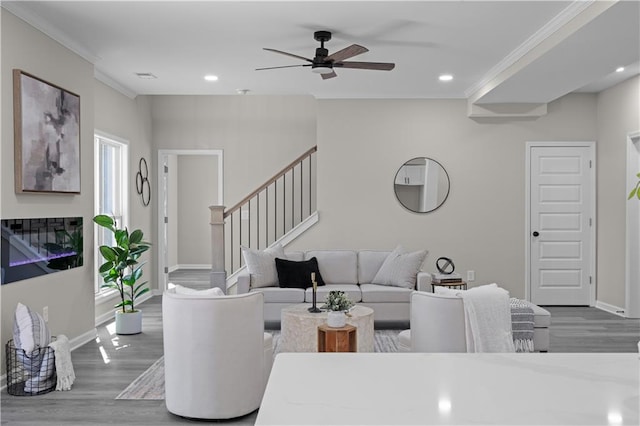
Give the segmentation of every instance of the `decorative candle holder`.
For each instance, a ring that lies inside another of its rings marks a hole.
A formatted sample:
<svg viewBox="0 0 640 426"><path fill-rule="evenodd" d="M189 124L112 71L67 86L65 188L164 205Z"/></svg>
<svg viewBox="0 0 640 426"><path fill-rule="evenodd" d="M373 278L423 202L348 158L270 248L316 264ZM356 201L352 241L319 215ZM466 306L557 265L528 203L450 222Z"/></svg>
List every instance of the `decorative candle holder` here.
<svg viewBox="0 0 640 426"><path fill-rule="evenodd" d="M308 308L308 311L312 313L318 313L322 311L316 306L317 288L317 283L315 279L315 273L313 272L311 273L312 289L312 307Z"/></svg>

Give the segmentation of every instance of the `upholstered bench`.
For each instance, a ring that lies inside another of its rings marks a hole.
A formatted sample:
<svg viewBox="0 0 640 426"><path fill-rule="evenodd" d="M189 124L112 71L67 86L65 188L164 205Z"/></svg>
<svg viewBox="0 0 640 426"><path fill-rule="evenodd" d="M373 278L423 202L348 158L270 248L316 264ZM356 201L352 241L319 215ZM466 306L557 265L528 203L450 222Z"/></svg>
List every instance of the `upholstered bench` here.
<svg viewBox="0 0 640 426"><path fill-rule="evenodd" d="M543 308L528 301L521 300L522 302L532 308L534 316L534 334L533 338L534 350L537 352L547 352L549 349L549 328L551 321L551 316L550 312ZM403 330L398 337L398 352L411 352L411 337L410 330Z"/></svg>

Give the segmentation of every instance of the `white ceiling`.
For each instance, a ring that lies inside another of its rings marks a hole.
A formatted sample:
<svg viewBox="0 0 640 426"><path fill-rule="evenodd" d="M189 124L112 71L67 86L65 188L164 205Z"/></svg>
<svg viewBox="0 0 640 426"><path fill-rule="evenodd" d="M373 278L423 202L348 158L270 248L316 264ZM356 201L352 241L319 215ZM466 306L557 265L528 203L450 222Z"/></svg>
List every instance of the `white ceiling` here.
<svg viewBox="0 0 640 426"><path fill-rule="evenodd" d="M598 91L640 73L640 3L636 1L613 2L569 1L255 1L141 1L3 1L2 6L94 63L97 78L133 97L138 94L236 94L240 88L251 94L311 94L319 98L467 98L476 103L534 103L547 102L572 91ZM369 52L355 57L355 61L394 62L397 67L392 71L337 69L338 78L323 80L307 68L288 68L255 72L258 67L302 64L297 59L262 50L268 47L311 58L319 44L312 38L315 30L332 30L334 38L325 45L331 53L355 43L368 47ZM445 84L437 80L440 73L451 73L455 79ZM135 73L153 73L158 79L148 80L138 78ZM215 82L203 81L204 74L216 74L220 79ZM619 66L627 67L623 73L613 72Z"/></svg>

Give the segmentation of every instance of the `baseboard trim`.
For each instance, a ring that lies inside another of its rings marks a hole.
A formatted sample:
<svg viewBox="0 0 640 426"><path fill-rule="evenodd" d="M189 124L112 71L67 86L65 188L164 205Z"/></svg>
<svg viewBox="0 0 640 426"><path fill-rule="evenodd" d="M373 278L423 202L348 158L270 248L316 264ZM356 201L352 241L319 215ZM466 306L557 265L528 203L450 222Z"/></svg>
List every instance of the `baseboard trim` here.
<svg viewBox="0 0 640 426"><path fill-rule="evenodd" d="M95 318L95 323L96 327L101 325L110 320L114 319L114 311L110 310ZM148 300L152 297L163 294L160 290L155 289L151 289L151 290L143 295L136 299L136 303L142 303L147 300Z"/></svg>
<svg viewBox="0 0 640 426"><path fill-rule="evenodd" d="M70 346L72 351L95 339L97 336L97 328L94 328L70 340Z"/></svg>
<svg viewBox="0 0 640 426"><path fill-rule="evenodd" d="M178 264L173 267L173 271L168 271L171 272L182 269L186 269L205 270L210 270L212 265L208 264Z"/></svg>
<svg viewBox="0 0 640 426"><path fill-rule="evenodd" d="M625 313L625 309L604 302L598 301L596 301L595 307L602 310L622 317L626 317Z"/></svg>
<svg viewBox="0 0 640 426"><path fill-rule="evenodd" d="M110 320L114 319L114 311L111 310L95 318L95 324L97 328L99 326Z"/></svg>
<svg viewBox="0 0 640 426"><path fill-rule="evenodd" d="M178 265L174 265L168 268L168 273L174 272L175 271L179 269L181 267Z"/></svg>

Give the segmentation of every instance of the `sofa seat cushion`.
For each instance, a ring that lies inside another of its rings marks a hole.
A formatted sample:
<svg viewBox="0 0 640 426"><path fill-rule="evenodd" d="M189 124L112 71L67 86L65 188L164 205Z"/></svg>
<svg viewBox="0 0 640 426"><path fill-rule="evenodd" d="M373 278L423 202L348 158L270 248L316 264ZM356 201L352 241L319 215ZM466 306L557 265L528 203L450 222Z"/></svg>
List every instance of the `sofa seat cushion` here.
<svg viewBox="0 0 640 426"><path fill-rule="evenodd" d="M297 288L264 287L261 288L253 289L249 292L260 292L264 294L264 303L303 303L305 298L304 290Z"/></svg>
<svg viewBox="0 0 640 426"><path fill-rule="evenodd" d="M362 303L369 303L410 303L410 296L413 291L412 289L374 284L362 284L360 287L362 295Z"/></svg>
<svg viewBox="0 0 640 426"><path fill-rule="evenodd" d="M347 296L351 301L356 303L362 301L361 291L359 286L355 284L332 284L317 288L317 305L323 305L330 291L344 291ZM313 289L308 287L305 291L305 302L312 303L312 297Z"/></svg>
<svg viewBox="0 0 640 426"><path fill-rule="evenodd" d="M350 250L314 250L305 253L305 261L313 257L317 258L319 270L326 284L358 284L357 267L357 252Z"/></svg>

